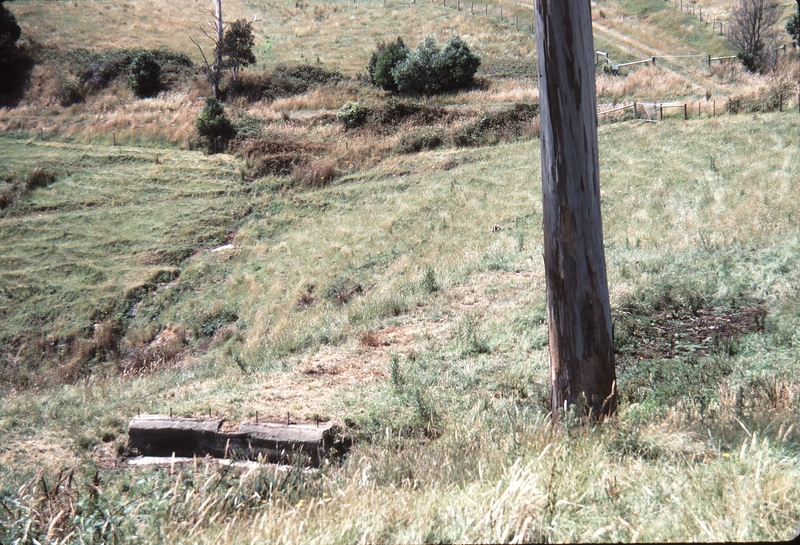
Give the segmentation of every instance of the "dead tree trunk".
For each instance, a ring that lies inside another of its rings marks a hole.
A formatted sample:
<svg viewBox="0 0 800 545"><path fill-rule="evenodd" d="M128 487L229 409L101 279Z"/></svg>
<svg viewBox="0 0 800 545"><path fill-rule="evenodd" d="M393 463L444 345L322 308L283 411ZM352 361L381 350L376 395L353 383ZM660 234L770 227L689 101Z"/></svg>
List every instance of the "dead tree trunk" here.
<svg viewBox="0 0 800 545"><path fill-rule="evenodd" d="M207 78L211 86L212 95L218 99L220 94L220 86L222 78L222 71L224 67L224 53L223 49L224 27L224 23L222 13L222 0L213 0L214 6L214 10L206 10L215 18L207 23L212 28L210 33L201 26L201 32L214 43L214 52L213 63L209 63L208 59L199 43L190 36L190 40L196 45L200 52L207 70Z"/></svg>
<svg viewBox="0 0 800 545"><path fill-rule="evenodd" d="M219 98L219 87L221 82L223 65L223 51L224 27L222 12L222 0L214 0L215 6L215 20L212 27L216 33L215 40L215 61L212 70L212 76L211 80L212 92L215 98Z"/></svg>
<svg viewBox="0 0 800 545"><path fill-rule="evenodd" d="M544 252L548 316L551 388L551 411L554 419L569 406L576 405L580 413L595 419L616 411L616 390L612 332L601 219L595 83L590 1L586 0L536 0L537 41L539 74L543 204Z"/></svg>

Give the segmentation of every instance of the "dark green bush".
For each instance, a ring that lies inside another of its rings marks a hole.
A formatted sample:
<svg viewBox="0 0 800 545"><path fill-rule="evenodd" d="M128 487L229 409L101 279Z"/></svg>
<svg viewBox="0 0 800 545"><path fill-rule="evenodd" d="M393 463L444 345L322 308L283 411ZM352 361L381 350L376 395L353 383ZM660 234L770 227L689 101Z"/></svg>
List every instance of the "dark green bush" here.
<svg viewBox="0 0 800 545"><path fill-rule="evenodd" d="M343 79L342 73L334 71L328 71L321 67L312 65L297 65L293 66L280 66L269 72L260 74L241 74L236 81L231 81L230 85L223 91L223 97L227 99L241 97L253 101L264 99L271 100L281 97L296 95L305 92L314 86L334 83Z"/></svg>
<svg viewBox="0 0 800 545"><path fill-rule="evenodd" d="M389 92L398 92L398 87L392 72L398 63L402 62L408 56L408 50L402 39L399 36L396 41L386 44L383 42L378 42L376 49L372 54L367 69L368 75L371 83Z"/></svg>
<svg viewBox="0 0 800 545"><path fill-rule="evenodd" d="M440 83L444 91L463 89L471 85L474 77L481 63L480 58L472 52L467 44L459 36L452 36L446 43L435 60L436 69L439 73Z"/></svg>
<svg viewBox="0 0 800 545"><path fill-rule="evenodd" d="M510 140L522 136L527 137L531 136L530 124L539 114L538 104L518 103L509 108L489 113L477 121L464 125L456 131L453 137L454 144L461 147L487 145L492 145L504 140Z"/></svg>
<svg viewBox="0 0 800 545"><path fill-rule="evenodd" d="M444 144L444 140L440 131L434 130L424 130L419 132L415 131L410 132L403 135L395 149L399 153L416 153L427 150L432 150L440 147Z"/></svg>
<svg viewBox="0 0 800 545"><path fill-rule="evenodd" d="M17 43L21 35L21 29L13 13L3 5L4 1L0 0L0 106L6 104L10 99L9 95L20 95L27 80L27 76L32 63L31 59L27 52L19 48Z"/></svg>
<svg viewBox="0 0 800 545"><path fill-rule="evenodd" d="M214 96L206 98L205 106L196 122L196 127L202 143L209 153L216 153L225 150L228 144L236 135L235 127L225 113L224 107Z"/></svg>
<svg viewBox="0 0 800 545"><path fill-rule="evenodd" d="M785 27L786 31L790 36L793 41L800 42L800 2L797 8L797 12L791 16Z"/></svg>
<svg viewBox="0 0 800 545"><path fill-rule="evenodd" d="M128 78L129 85L135 94L141 98L155 96L161 89L161 67L153 54L149 51L143 51L134 58L130 65L130 74Z"/></svg>
<svg viewBox="0 0 800 545"><path fill-rule="evenodd" d="M468 87L472 82L481 62L479 57L471 52L467 44L459 36L452 36L441 50L432 37L428 37L415 49L407 54L405 58L396 64L391 72L400 93L431 95L455 91Z"/></svg>

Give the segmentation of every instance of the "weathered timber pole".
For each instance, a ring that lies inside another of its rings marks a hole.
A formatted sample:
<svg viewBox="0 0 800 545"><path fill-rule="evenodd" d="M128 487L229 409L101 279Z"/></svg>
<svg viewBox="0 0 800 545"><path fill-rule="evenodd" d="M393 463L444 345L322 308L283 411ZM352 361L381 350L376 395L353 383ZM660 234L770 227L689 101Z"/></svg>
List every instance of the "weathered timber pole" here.
<svg viewBox="0 0 800 545"><path fill-rule="evenodd" d="M558 419L559 411L574 405L580 413L595 419L614 413L617 405L612 329L603 241L600 200L595 81L590 3L586 0L536 0L536 14L539 79L543 204L544 252L548 316L551 386L550 408L554 419Z"/></svg>

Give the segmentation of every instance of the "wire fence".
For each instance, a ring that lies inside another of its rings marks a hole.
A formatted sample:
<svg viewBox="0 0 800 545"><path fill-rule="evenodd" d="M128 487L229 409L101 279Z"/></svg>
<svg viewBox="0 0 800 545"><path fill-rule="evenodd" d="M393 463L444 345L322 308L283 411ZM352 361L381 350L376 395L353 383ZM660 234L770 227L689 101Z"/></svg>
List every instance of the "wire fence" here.
<svg viewBox="0 0 800 545"><path fill-rule="evenodd" d="M707 119L726 114L732 114L766 112L800 112L800 92L797 96L771 95L760 95L745 101L740 98L727 98L720 100L715 100L644 102L637 101L619 106L615 105L599 105L597 114L599 120L639 119L646 122L659 122L666 119Z"/></svg>
<svg viewBox="0 0 800 545"><path fill-rule="evenodd" d="M136 133L132 131L124 131L99 134L75 133L62 127L52 128L27 128L23 126L3 129L3 135L18 140L85 145L108 145L118 147L128 146L141 148L164 149L200 149L200 143L196 137L180 138L173 138L162 135L155 135L151 133ZM40 120L33 120L31 124L38 124Z"/></svg>

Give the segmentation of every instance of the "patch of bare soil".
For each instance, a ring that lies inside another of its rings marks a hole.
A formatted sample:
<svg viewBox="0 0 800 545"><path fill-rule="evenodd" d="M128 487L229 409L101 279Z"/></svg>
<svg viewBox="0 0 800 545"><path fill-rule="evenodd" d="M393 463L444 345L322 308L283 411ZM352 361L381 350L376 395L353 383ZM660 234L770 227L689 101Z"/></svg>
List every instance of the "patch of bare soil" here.
<svg viewBox="0 0 800 545"><path fill-rule="evenodd" d="M702 357L714 352L730 352L733 341L748 334L763 330L766 311L761 305L730 308L720 307L709 307L694 309L687 307L675 307L660 311L651 317L629 316L617 317L615 334L618 354L626 358L639 359L650 359L673 358L691 354Z"/></svg>

